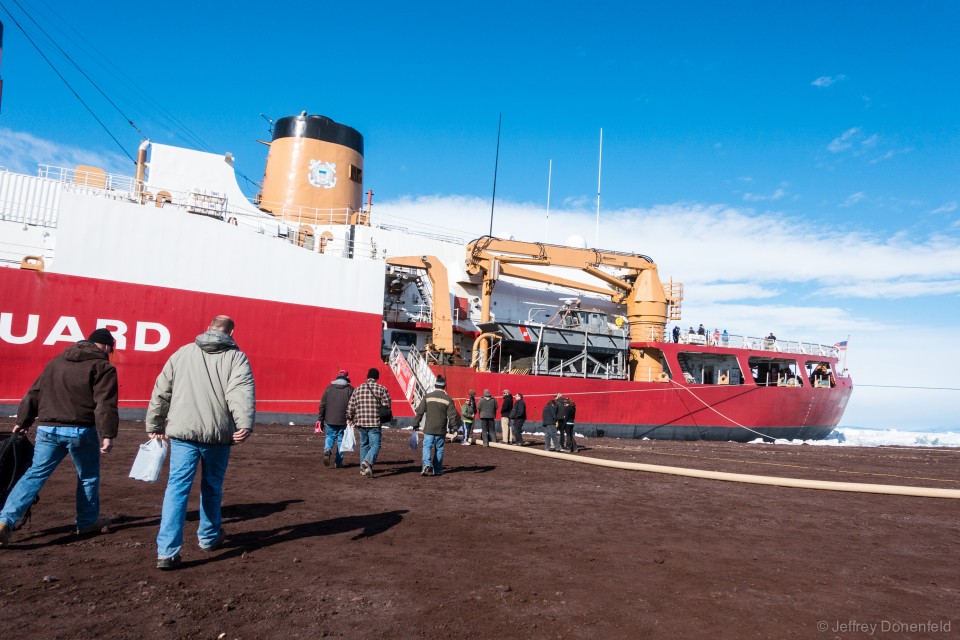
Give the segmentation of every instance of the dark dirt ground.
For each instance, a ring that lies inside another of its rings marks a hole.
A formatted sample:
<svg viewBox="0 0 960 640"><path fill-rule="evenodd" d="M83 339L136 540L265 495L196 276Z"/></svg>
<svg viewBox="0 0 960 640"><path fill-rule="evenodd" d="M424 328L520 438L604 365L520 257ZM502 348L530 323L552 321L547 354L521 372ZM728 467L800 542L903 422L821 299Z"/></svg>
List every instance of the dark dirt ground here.
<svg viewBox="0 0 960 640"><path fill-rule="evenodd" d="M29 527L15 534L11 547L0 551L0 601L9 638L658 638L945 638L960 634L960 576L955 557L960 536L959 501L758 486L603 468L525 454L519 449L447 446L445 476L420 478L418 456L407 447L409 432L388 428L374 479L359 477L356 454L348 454L346 469L322 467L322 439L305 426L264 425L234 451L227 474L223 512L228 538L222 550L209 556L196 549L197 486L192 497L181 571L155 570L155 542L165 481L152 485L126 478L139 444L146 440L140 423L124 422L113 452L103 458L102 512L115 520L109 533L80 539L71 536L75 483L72 463L65 461L46 485ZM960 489L960 451L955 449L871 448L580 439L584 456L743 473Z"/></svg>

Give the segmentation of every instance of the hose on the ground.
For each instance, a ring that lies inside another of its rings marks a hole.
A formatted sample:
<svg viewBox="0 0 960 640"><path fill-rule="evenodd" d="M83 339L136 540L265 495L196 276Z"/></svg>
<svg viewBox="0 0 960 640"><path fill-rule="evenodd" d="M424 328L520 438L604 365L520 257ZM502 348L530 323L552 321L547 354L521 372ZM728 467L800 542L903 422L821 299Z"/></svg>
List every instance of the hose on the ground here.
<svg viewBox="0 0 960 640"><path fill-rule="evenodd" d="M775 477L713 471L610 460L543 450L535 447L520 447L491 442L489 446L516 452L612 468L647 472L706 479L783 487L919 497L960 499L960 490L863 483L858 483Z"/></svg>

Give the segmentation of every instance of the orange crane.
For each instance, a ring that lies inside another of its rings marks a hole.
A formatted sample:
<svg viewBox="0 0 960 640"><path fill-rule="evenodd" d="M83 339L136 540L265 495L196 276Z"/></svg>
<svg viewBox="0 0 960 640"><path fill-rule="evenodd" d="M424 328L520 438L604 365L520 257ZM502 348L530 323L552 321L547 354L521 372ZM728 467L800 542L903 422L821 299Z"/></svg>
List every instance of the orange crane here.
<svg viewBox="0 0 960 640"><path fill-rule="evenodd" d="M637 254L534 243L485 236L467 245L466 271L470 276L481 276L481 323L491 322L491 296L498 278L505 276L567 287L576 290L609 296L615 304L625 304L630 328L630 343L663 341L667 319L680 319L679 311L682 298L682 285L671 281L667 289L660 281L656 265L649 257ZM631 347L629 361L632 380L663 380L659 351L651 348L642 349ZM560 267L579 270L600 281L596 285L533 270L527 267ZM482 336L477 348L485 352L489 345L488 339ZM484 371L490 359L474 357Z"/></svg>

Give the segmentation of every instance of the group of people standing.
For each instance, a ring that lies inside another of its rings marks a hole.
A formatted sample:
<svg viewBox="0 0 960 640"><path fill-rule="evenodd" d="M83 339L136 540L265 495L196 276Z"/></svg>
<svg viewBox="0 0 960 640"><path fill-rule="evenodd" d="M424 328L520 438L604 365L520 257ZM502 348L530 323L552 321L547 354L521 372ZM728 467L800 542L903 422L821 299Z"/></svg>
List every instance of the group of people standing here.
<svg viewBox="0 0 960 640"><path fill-rule="evenodd" d="M725 328L722 332L718 329L714 329L712 334L706 330L702 322L696 331L692 326L688 328L687 335L697 335L702 337L702 343L707 344L709 336L712 346L727 346L729 342L729 334ZM679 326L675 325L672 330L673 343L680 343L681 331ZM686 340L690 343L690 338Z"/></svg>
<svg viewBox="0 0 960 640"><path fill-rule="evenodd" d="M444 446L448 437L461 433L461 445L475 445L474 427L479 426L482 444L486 447L498 441L497 426L499 420L503 443L524 447L523 427L527 419L526 403L522 393L512 393L505 388L500 403L487 388L478 400L476 390L470 390L459 412L453 399L446 392L446 379L438 375L433 390L426 394L415 409L414 430L422 427L421 476L438 476L443 474ZM349 422L360 429L361 474L370 477L380 444L380 424L373 409L390 401L388 391L377 382L380 373L375 369L370 369L366 382L355 390L350 385L348 373L342 369L324 392L319 406L318 428L326 428L322 462L327 467L333 462L337 468L343 467L342 439ZM546 450L572 452L578 451L574 435L576 404L569 398L559 394L546 403L542 416ZM358 407L367 407L364 420Z"/></svg>
<svg viewBox="0 0 960 640"><path fill-rule="evenodd" d="M578 449L574 436L574 431L576 415L576 404L569 398L559 393L555 397L548 400L543 409L542 420L545 436L544 449L550 451L562 451L572 453L576 453Z"/></svg>

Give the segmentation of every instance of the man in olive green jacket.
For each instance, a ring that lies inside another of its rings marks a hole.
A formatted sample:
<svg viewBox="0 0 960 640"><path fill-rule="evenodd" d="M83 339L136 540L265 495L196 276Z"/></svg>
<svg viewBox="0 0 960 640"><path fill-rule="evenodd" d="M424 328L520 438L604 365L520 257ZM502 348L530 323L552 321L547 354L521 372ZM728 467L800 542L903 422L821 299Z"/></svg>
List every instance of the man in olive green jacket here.
<svg viewBox="0 0 960 640"><path fill-rule="evenodd" d="M170 469L158 537L158 568L165 570L179 568L188 496L199 465L202 473L198 537L201 551L211 552L219 548L224 538L221 522L222 489L231 447L246 440L252 431L255 417L255 385L248 360L232 338L235 323L228 316L217 316L211 323L207 331L173 354L164 367L155 384L146 419L146 430L152 439L170 439Z"/></svg>
<svg viewBox="0 0 960 640"><path fill-rule="evenodd" d="M452 398L445 392L446 382L443 376L437 376L434 390L426 394L416 408L413 426L416 430L422 420L424 434L422 452L422 467L421 476L439 476L443 474L443 452L446 432L458 423L458 415ZM435 449L435 459L432 454Z"/></svg>

